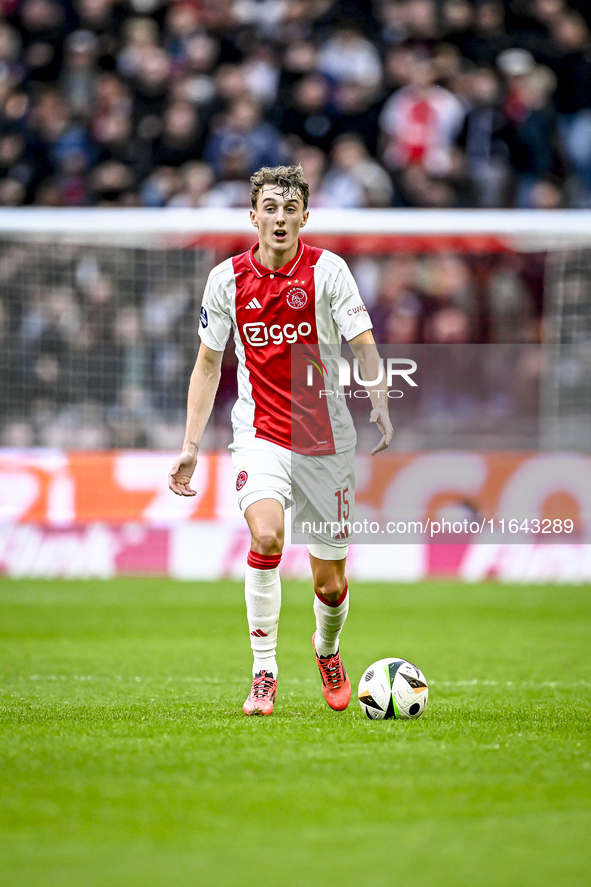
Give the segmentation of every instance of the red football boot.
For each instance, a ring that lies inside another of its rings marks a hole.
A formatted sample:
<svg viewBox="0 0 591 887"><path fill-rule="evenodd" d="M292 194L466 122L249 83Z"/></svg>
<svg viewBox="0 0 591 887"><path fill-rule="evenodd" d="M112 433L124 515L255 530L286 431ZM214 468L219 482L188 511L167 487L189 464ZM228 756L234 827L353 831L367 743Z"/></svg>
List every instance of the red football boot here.
<svg viewBox="0 0 591 887"><path fill-rule="evenodd" d="M255 675L249 695L243 705L243 710L246 715L271 715L273 712L273 706L277 693L277 681L272 674L263 670Z"/></svg>
<svg viewBox="0 0 591 887"><path fill-rule="evenodd" d="M339 651L332 655L325 657L318 656L315 649L315 639L316 633L313 634L312 641L316 656L317 663L322 679L322 691L329 706L333 709L339 711L346 709L351 697L351 684L341 659Z"/></svg>

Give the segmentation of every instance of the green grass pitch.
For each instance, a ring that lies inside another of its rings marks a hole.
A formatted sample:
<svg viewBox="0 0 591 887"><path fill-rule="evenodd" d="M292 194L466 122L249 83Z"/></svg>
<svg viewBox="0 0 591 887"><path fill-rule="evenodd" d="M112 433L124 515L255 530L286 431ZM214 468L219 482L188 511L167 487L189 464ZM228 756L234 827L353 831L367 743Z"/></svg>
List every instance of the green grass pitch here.
<svg viewBox="0 0 591 887"><path fill-rule="evenodd" d="M122 579L108 582L0 581L0 884L4 887L282 887L523 887L572 887L591 883L591 684L591 588L428 583L416 585L353 584L350 616L340 646L355 689L364 668L380 657L400 654L421 666L430 684L430 704L418 722L370 722L354 700L346 713L333 713L324 703L310 641L314 626L310 585L285 581L279 652L279 698L272 718L246 718L240 709L250 684L250 655L240 583L181 584L165 580Z"/></svg>

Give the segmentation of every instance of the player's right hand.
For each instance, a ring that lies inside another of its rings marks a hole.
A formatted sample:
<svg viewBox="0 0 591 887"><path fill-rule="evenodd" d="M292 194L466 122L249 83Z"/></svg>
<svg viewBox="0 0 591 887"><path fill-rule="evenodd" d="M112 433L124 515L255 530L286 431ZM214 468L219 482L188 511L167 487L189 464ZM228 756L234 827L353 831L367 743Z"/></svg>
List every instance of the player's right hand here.
<svg viewBox="0 0 591 887"><path fill-rule="evenodd" d="M169 483L169 488L176 494L182 496L196 496L196 491L189 485L197 463L197 454L185 451L174 461L168 477Z"/></svg>

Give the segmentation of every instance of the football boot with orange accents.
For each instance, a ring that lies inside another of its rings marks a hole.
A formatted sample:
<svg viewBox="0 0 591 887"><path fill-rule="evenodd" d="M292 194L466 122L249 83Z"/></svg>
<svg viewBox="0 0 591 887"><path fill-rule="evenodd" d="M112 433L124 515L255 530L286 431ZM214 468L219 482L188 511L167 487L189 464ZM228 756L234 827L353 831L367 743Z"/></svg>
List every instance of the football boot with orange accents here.
<svg viewBox="0 0 591 887"><path fill-rule="evenodd" d="M263 670L255 675L249 695L243 705L243 710L246 715L271 715L273 712L273 707L277 692L277 682L272 673Z"/></svg>
<svg viewBox="0 0 591 887"><path fill-rule="evenodd" d="M339 651L332 655L325 657L321 657L316 653L315 642L316 633L313 634L312 641L318 666L322 680L322 691L329 706L336 711L347 709L351 696L351 684L341 659Z"/></svg>

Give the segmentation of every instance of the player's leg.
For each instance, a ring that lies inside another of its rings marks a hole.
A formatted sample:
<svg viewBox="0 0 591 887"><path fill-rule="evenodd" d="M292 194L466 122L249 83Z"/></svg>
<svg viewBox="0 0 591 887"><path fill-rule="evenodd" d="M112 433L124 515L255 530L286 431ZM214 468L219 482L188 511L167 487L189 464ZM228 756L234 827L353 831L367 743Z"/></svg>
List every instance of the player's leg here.
<svg viewBox="0 0 591 887"><path fill-rule="evenodd" d="M276 498L263 498L247 506L245 513L245 517L251 533L251 551L261 555L272 556L282 555L284 540L284 510L282 505Z"/></svg>
<svg viewBox="0 0 591 887"><path fill-rule="evenodd" d="M316 620L316 631L312 639L318 666L321 676L323 693L328 704L335 710L344 710L349 703L351 695L351 686L339 652L339 637L347 617L349 606L348 584L345 575L346 557L348 546L340 548L326 544L314 543L310 545L310 558L315 592L314 609Z"/></svg>
<svg viewBox="0 0 591 887"><path fill-rule="evenodd" d="M275 499L268 498L257 501L247 507L245 515L251 534L251 548L248 555L245 578L245 595L253 661L253 676L263 671L277 678L278 671L276 658L277 636L281 602L281 587L279 569L284 537L284 514L282 505Z"/></svg>
<svg viewBox="0 0 591 887"><path fill-rule="evenodd" d="M251 548L248 555L245 577L245 596L251 645L253 653L253 682L250 694L244 704L245 714L271 714L276 696L278 672L276 658L277 637L281 600L281 588L279 572L279 564L283 547L284 529L284 517L283 506L277 499L265 498L254 502L246 508L245 515L251 534Z"/></svg>
<svg viewBox="0 0 591 887"><path fill-rule="evenodd" d="M345 566L354 508L354 448L344 452L320 457L302 455L294 459L292 486L296 507L294 526L296 533L311 527L309 550L315 591L314 606L317 627L313 639L317 662L321 674L323 694L329 705L338 711L346 708L350 700L351 686L339 654L339 636L348 614L349 596L345 573Z"/></svg>
<svg viewBox="0 0 591 887"><path fill-rule="evenodd" d="M251 532L251 547L248 555L245 576L245 596L250 639L253 655L253 683L250 695L243 706L246 714L272 714L277 684L277 665L276 656L277 632L281 602L281 589L279 569L284 537L284 509L291 501L290 452L269 442L257 439L248 441L243 445L233 442L233 460L239 504Z"/></svg>
<svg viewBox="0 0 591 887"><path fill-rule="evenodd" d="M254 662L253 673L254 678L264 672L277 680L276 648L277 644L277 627L281 605L281 584L279 578L279 564L283 548L284 528L284 509L291 501L290 452L268 441L252 439L242 444L235 441L232 447L232 460L234 467L239 504L250 530L251 545L247 560L245 579L246 610Z"/></svg>
<svg viewBox="0 0 591 887"><path fill-rule="evenodd" d="M339 637L348 613L349 599L347 581L345 577L346 557L336 560L326 560L316 557L310 552L310 561L312 569L315 596L314 607L317 628L316 639L316 649L320 656L328 656L337 652L339 644Z"/></svg>

